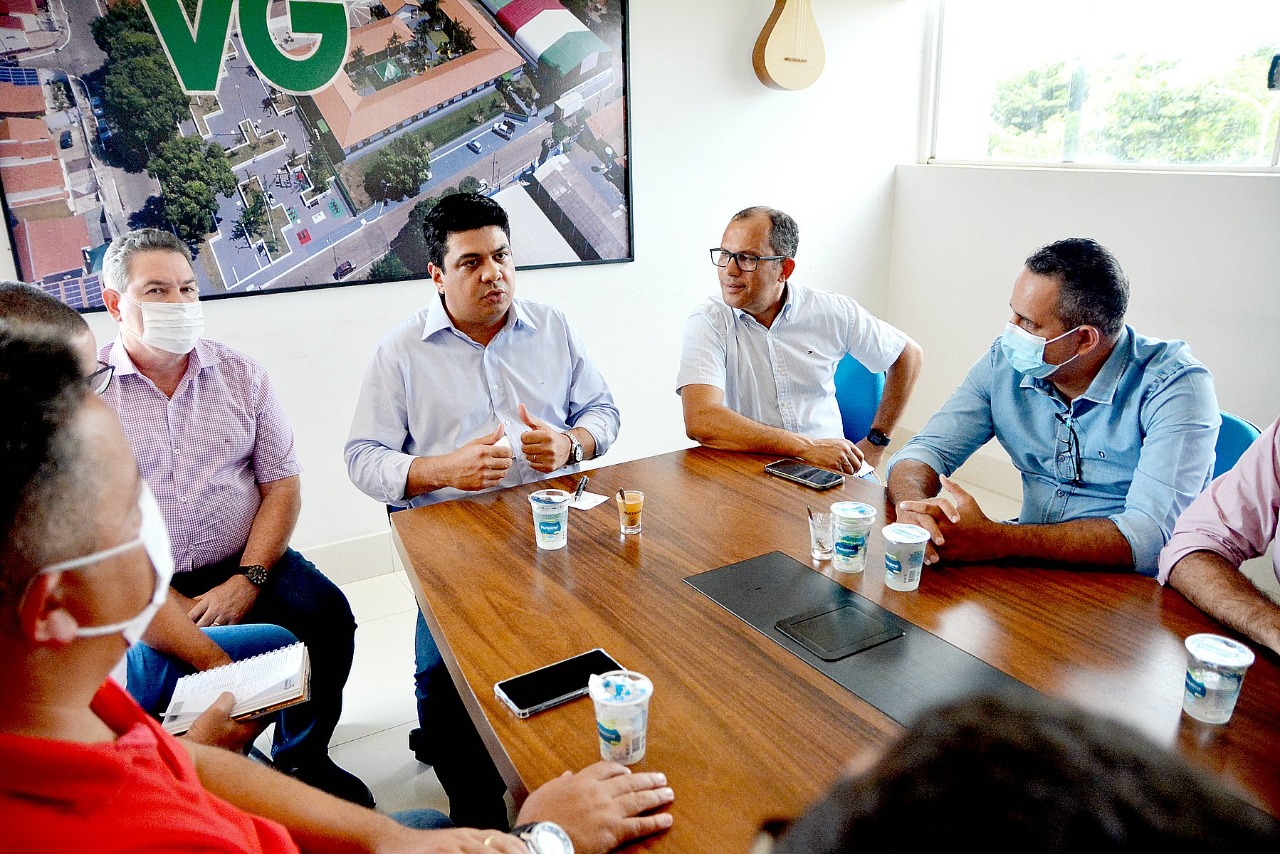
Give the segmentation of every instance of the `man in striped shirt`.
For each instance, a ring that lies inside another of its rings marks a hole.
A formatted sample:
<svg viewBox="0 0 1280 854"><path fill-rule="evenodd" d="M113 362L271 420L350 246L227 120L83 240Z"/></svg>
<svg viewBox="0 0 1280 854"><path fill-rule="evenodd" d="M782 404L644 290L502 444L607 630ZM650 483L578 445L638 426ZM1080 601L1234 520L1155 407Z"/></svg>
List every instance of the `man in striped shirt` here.
<svg viewBox="0 0 1280 854"><path fill-rule="evenodd" d="M113 241L103 263L103 302L120 329L119 337L100 351L100 360L114 367L115 381L102 397L119 416L142 473L160 504L169 531L176 571L171 591L200 627L259 622L283 626L308 645L313 665L309 725L278 733L272 756L279 768L297 778L356 803L373 806L372 794L360 780L337 766L328 758L327 745L341 714L341 696L352 662L356 624L343 593L288 543L300 510L300 469L294 453L293 434L265 370L255 360L224 345L201 338L203 322L193 267L185 244L166 232L144 228Z"/></svg>

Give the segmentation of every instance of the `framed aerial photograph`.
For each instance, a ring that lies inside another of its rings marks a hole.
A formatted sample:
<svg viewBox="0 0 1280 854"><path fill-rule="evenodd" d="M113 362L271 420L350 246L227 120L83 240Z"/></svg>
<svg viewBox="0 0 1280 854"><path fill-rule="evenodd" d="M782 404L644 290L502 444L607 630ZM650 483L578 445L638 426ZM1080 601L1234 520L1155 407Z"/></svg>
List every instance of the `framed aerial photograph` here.
<svg viewBox="0 0 1280 854"><path fill-rule="evenodd" d="M458 191L484 193L502 204L512 219L513 252L519 268L630 261L633 257L629 150L626 0L117 0L0 0L0 188L18 276L82 310L101 308L101 261L111 239L139 226L171 230L190 245L202 298L425 277L428 271L420 221L441 197Z"/></svg>

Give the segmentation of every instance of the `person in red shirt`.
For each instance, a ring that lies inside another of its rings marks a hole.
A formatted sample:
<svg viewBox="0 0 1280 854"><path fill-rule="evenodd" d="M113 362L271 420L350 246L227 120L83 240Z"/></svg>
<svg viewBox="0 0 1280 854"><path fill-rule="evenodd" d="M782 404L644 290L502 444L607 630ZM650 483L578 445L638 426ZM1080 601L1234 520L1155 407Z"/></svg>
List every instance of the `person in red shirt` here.
<svg viewBox="0 0 1280 854"><path fill-rule="evenodd" d="M128 647L137 641L163 602L173 565L162 517L134 462L114 412L89 392L72 350L58 340L0 326L0 398L6 402L0 429L0 606L0 814L5 849L25 852L208 851L226 852L361 851L400 852L604 852L624 842L670 827L671 814L659 811L675 797L661 773L632 773L618 764L600 763L544 784L524 802L516 831L538 825L534 838L473 829L417 830L402 825L374 811L343 801L229 751L174 740L106 675ZM224 713L233 698L222 695Z"/></svg>

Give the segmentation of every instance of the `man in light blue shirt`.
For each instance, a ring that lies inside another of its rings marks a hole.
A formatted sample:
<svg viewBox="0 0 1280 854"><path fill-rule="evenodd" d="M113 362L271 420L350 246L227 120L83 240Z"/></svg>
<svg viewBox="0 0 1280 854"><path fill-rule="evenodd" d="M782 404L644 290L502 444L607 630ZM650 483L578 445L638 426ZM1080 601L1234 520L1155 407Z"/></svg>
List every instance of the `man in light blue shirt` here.
<svg viewBox="0 0 1280 854"><path fill-rule="evenodd" d="M1211 480L1220 417L1210 374L1182 341L1160 341L1137 334L1123 322L1128 300L1128 281L1113 255L1093 240L1074 238L1051 243L1032 254L1015 283L1010 305L1014 313L1004 333L979 360L947 403L890 462L889 497L899 520L921 525L933 535L928 560L981 561L1016 558L1132 570L1154 577L1158 555L1180 514ZM994 436L1022 474L1023 504L1017 526L987 519L971 496L946 477Z"/></svg>
<svg viewBox="0 0 1280 854"><path fill-rule="evenodd" d="M727 450L793 456L831 470L855 474L863 462L878 466L920 370L923 351L906 334L870 314L850 297L791 284L799 238L796 221L781 210L753 206L735 214L711 256L718 269L721 298L706 301L687 321L677 382L688 436L707 446ZM866 438L856 442L846 439L835 394L834 377L837 365L849 353L873 373L887 371L883 394Z"/></svg>
<svg viewBox="0 0 1280 854"><path fill-rule="evenodd" d="M353 484L378 501L397 507L419 506L575 471L580 463L604 453L616 438L620 418L606 383L560 310L514 298L514 271L508 217L499 204L479 194L446 196L424 219L430 274L440 297L380 340L369 363L344 454ZM461 826L506 828L505 788L456 692L421 612L416 637L417 691L420 728L410 740L420 760L432 763L450 800L452 821Z"/></svg>
<svg viewBox="0 0 1280 854"><path fill-rule="evenodd" d="M620 417L606 383L589 358L581 340L558 309L511 298L497 336L484 346L463 332L451 318L444 300L435 300L379 341L367 370L345 452L351 479L362 491L378 500L397 507L420 506L576 471L580 462L601 455L615 441ZM535 438L551 444L540 460ZM583 447L580 459L574 461L574 440Z"/></svg>

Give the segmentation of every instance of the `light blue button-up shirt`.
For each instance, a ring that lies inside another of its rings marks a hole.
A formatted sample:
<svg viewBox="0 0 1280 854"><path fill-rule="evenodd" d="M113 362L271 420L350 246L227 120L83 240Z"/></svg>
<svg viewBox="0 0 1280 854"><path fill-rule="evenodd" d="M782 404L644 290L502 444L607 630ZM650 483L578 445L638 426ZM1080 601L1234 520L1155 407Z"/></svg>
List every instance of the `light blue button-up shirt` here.
<svg viewBox="0 0 1280 854"><path fill-rule="evenodd" d="M621 417L604 379L587 355L582 342L559 309L514 299L501 332L483 347L453 326L441 300L433 299L428 307L404 322L378 342L368 366L344 454L352 482L377 501L397 506L421 506L477 493L445 487L409 500L404 499L409 469L414 457L444 455L504 424L515 455L514 463L496 489L553 476L536 471L522 455L520 436L529 429L519 418L518 405L523 402L533 416L562 431L578 426L591 432L598 456L606 452L617 436ZM575 472L576 465L558 470L554 476Z"/></svg>
<svg viewBox="0 0 1280 854"><path fill-rule="evenodd" d="M1022 474L1023 498L1020 523L1045 524L1095 517L1110 518L1130 544L1135 570L1154 577L1159 553L1180 514L1211 480L1220 417L1211 376L1182 340L1162 341L1141 336L1126 326L1114 349L1085 394L1066 404L1049 381L1034 379L1015 371L1003 356L999 341L973 366L959 388L916 437L891 459L889 469L905 458L917 460L948 476L994 436ZM1078 437L1080 469L1077 482L1070 430Z"/></svg>
<svg viewBox="0 0 1280 854"><path fill-rule="evenodd" d="M849 353L874 374L886 370L896 361L908 339L899 329L877 318L848 296L788 284L782 310L767 329L747 312L729 307L721 299L710 299L693 313L686 323L680 367L677 379L677 391L689 384L706 384L723 390L725 407L757 422L813 438L844 438L843 424L835 396L834 376L838 363Z"/></svg>

